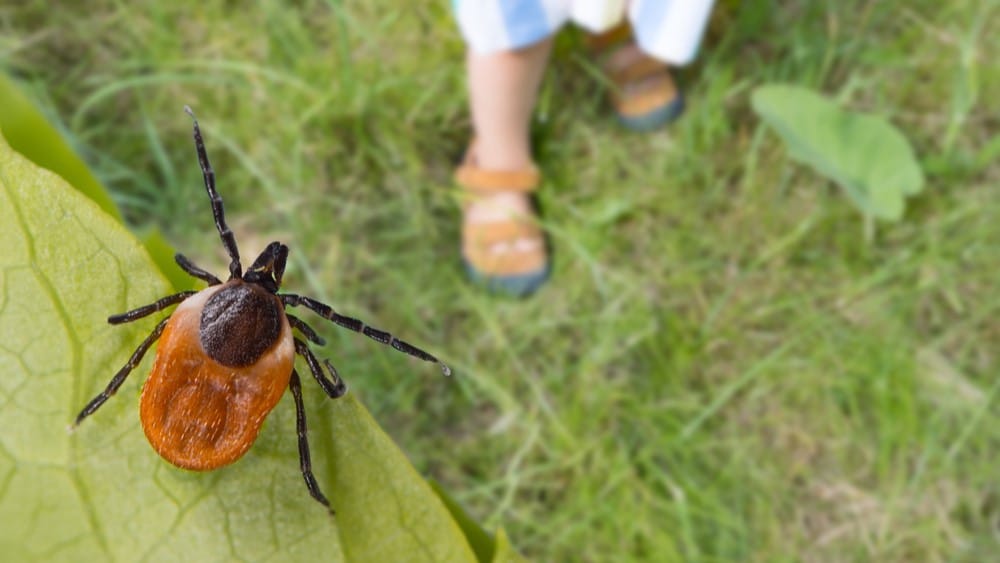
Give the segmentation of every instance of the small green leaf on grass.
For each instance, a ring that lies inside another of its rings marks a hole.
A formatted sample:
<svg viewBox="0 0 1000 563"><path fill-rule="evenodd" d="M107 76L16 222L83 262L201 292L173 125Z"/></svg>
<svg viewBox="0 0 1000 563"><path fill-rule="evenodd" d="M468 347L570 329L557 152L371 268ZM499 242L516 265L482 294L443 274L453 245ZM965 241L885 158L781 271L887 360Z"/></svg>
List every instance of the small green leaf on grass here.
<svg viewBox="0 0 1000 563"><path fill-rule="evenodd" d="M905 197L921 192L924 180L923 173L905 136L883 117L842 110L834 103L807 89L788 85L765 85L756 89L752 96L753 108L763 120L776 130L786 144L791 155L841 186L852 201L865 215L896 222L904 215Z"/></svg>

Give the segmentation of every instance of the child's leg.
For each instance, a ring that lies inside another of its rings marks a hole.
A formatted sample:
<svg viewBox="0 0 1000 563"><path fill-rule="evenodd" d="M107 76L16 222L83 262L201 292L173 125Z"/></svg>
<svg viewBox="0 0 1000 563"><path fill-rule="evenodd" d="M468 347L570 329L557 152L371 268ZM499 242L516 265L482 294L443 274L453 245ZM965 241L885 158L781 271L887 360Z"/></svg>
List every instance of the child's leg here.
<svg viewBox="0 0 1000 563"><path fill-rule="evenodd" d="M470 51L467 56L467 66L470 106L476 143L475 156L477 166L483 170L498 171L521 171L533 166L530 144L530 121L553 41L549 38L526 48L513 51L503 51L482 55ZM514 192L500 192L494 195L474 201L466 211L466 219L471 222L505 219L513 215L526 215L531 213L530 203L525 195Z"/></svg>
<svg viewBox="0 0 1000 563"><path fill-rule="evenodd" d="M504 293L522 295L535 290L548 276L548 258L543 235L535 223L529 194L539 183L530 145L530 122L552 43L550 38L521 49L478 54L471 50L467 56L468 85L475 140L457 176L460 184L474 195L464 207L463 254L471 276Z"/></svg>
<svg viewBox="0 0 1000 563"><path fill-rule="evenodd" d="M530 122L537 96L538 89L551 51L552 42L550 38L525 48L512 51L501 51L489 54L476 54L470 50L467 56L467 68L471 111L477 144L477 158L479 166L488 170L521 170L533 164L529 142Z"/></svg>

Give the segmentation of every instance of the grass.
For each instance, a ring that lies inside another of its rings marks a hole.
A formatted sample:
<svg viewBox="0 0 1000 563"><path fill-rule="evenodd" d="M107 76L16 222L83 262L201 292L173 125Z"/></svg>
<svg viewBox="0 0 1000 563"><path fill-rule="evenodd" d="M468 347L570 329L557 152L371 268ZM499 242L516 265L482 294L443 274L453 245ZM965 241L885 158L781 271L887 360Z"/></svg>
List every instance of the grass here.
<svg viewBox="0 0 1000 563"><path fill-rule="evenodd" d="M458 216L448 175L469 136L460 40L445 3L262 2L248 9L221 2L141 5L108 0L55 10L36 0L0 8L0 63L22 80L93 165L137 229L157 226L190 257L224 271L181 106L190 103L199 114L229 213L245 253L253 256L273 236L293 247L286 288L311 294L432 350L452 363L459 375L450 380L356 336L328 329L336 364L356 392L422 471L439 481L486 526L504 526L521 552L539 561L983 561L1000 550L1000 378L1000 314L999 76L1000 10L995 2L720 2L699 62L682 73L690 104L684 118L667 131L638 136L616 128L573 34L561 36L540 104L536 133L539 161L548 181L541 197L555 250L554 279L537 297L518 302L485 295L465 283L457 260ZM929 181L899 224L879 224L875 239L866 243L862 219L838 189L795 163L748 109L753 86L777 80L811 86L856 109L886 114L914 143ZM312 412L323 412L319 393L311 393Z"/></svg>

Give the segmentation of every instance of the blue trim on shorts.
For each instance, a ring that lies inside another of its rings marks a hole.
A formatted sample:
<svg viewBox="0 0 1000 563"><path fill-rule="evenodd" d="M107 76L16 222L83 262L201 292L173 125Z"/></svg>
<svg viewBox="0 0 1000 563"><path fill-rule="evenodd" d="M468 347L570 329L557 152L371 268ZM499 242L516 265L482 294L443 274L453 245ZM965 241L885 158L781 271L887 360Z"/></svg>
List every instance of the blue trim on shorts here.
<svg viewBox="0 0 1000 563"><path fill-rule="evenodd" d="M638 40L641 45L649 45L654 43L659 34L666 16L668 5L672 2L669 0L660 0L658 1L646 1L639 4L635 19L632 22L634 32Z"/></svg>
<svg viewBox="0 0 1000 563"><path fill-rule="evenodd" d="M498 4L503 15L504 22L510 44L509 49L517 49L529 46L551 35L554 31L550 26L547 13L544 8L542 0L499 0Z"/></svg>

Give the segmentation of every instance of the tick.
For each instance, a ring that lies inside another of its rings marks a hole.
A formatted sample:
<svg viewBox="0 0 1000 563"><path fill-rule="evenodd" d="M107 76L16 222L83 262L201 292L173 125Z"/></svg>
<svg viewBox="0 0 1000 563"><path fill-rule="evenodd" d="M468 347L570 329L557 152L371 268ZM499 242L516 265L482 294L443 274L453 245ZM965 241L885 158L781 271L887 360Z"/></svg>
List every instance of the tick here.
<svg viewBox="0 0 1000 563"><path fill-rule="evenodd" d="M306 341L323 346L324 341L306 322L286 312L286 308L301 306L340 326L362 334L418 359L437 363L446 376L451 370L431 354L357 319L341 315L331 307L309 297L279 292L289 250L281 242L271 242L244 273L234 234L226 224L222 199L219 195L198 122L189 106L184 109L192 118L195 147L219 235L230 258L228 281L224 282L178 253L174 260L187 273L209 284L202 291L186 291L165 297L151 304L107 318L110 325L132 322L177 304L177 308L158 324L106 386L76 417L74 427L101 407L118 390L152 345L159 340L154 364L140 395L140 419L147 439L158 454L177 467L206 472L240 460L254 442L265 419L288 387L295 402L300 468L310 495L329 509L329 501L321 491L312 472L300 378L294 366L295 354L302 356L314 378L331 399L345 395L346 386L329 360L318 361Z"/></svg>

